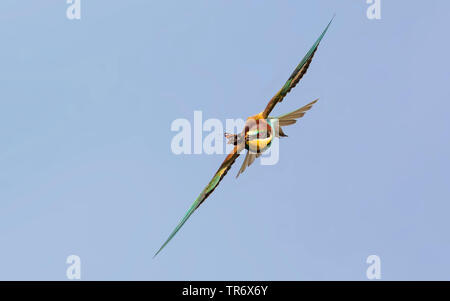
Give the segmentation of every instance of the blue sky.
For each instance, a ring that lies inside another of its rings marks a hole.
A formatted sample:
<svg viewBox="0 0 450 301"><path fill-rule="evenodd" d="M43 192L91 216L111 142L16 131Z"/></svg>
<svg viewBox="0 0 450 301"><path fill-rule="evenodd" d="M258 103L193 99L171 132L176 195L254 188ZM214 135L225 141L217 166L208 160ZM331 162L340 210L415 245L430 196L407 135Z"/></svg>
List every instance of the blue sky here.
<svg viewBox="0 0 450 301"><path fill-rule="evenodd" d="M367 20L365 0L277 1L81 1L81 20L67 20L65 1L22 1L4 0L0 2L0 133L0 280L66 280L66 258L73 253L81 257L81 278L85 280L366 280L366 258L374 253L380 257L383 280L449 280L450 226L449 218L450 118L448 21L450 16L450 4L445 1L382 1L382 20ZM320 97L320 101L299 123L286 129L289 138L280 141L280 162L272 167L255 164L236 180L241 158L216 190L156 259L151 258L220 165L225 155L175 155L170 151L172 121L178 118L193 119L193 112L201 109L204 118L245 118L261 111L313 43L335 12L337 16L304 79L273 112L281 115Z"/></svg>

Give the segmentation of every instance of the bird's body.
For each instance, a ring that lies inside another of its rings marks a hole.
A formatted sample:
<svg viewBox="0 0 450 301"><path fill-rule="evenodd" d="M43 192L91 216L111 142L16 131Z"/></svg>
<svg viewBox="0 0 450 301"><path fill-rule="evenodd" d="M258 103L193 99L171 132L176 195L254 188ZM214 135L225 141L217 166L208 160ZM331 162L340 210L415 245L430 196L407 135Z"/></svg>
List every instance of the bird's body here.
<svg viewBox="0 0 450 301"><path fill-rule="evenodd" d="M228 143L234 145L233 149L227 156L211 180L188 210L180 222L157 252L155 256L162 250L175 235L194 212L206 199L215 189L239 156L241 152L247 150L246 156L242 165L237 175L238 176L260 156L265 151L270 148L273 138L278 137L287 137L282 130L282 126L292 125L307 112L318 99L292 112L276 117L270 117L269 115L277 103L281 102L284 98L297 84L306 72L319 45L323 37L327 31L332 21L332 19L325 29L291 75L285 84L275 95L269 102L263 111L253 116L247 118L243 131L239 134L231 134L225 133Z"/></svg>

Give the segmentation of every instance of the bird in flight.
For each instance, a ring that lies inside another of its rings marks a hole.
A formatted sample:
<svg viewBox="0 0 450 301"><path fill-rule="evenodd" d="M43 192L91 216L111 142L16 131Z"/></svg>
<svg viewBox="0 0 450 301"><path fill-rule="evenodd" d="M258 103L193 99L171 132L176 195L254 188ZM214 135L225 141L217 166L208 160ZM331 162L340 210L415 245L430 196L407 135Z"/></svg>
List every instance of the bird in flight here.
<svg viewBox="0 0 450 301"><path fill-rule="evenodd" d="M224 133L229 144L233 144L234 148L227 156L211 180L188 210L184 216L170 235L154 256L155 258L171 240L195 211L208 197L212 193L240 155L241 151L247 150L246 156L238 173L237 177L261 155L265 151L269 148L274 137L287 137L284 133L281 127L291 125L296 123L297 119L303 117L305 113L316 103L318 99L292 112L276 117L269 116L275 105L281 102L284 98L298 83L307 71L321 41L326 33L334 18L334 16L319 37L295 69L285 84L272 98L262 112L248 118L245 123L243 131L239 134L232 134Z"/></svg>

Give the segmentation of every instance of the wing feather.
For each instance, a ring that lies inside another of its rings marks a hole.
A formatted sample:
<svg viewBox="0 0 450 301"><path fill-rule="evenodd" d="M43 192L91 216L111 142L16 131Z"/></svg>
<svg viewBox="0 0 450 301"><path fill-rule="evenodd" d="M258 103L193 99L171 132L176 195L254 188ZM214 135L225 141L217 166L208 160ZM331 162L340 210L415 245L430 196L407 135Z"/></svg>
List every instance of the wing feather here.
<svg viewBox="0 0 450 301"><path fill-rule="evenodd" d="M154 256L155 258L162 250L171 240L177 233L189 218L194 212L207 198L215 189L223 178L227 173L233 164L240 154L241 147L235 146L233 150L225 159L211 180L188 210L176 227L172 232L168 238L156 253Z"/></svg>
<svg viewBox="0 0 450 301"><path fill-rule="evenodd" d="M277 117L279 126L286 126L291 125L296 123L298 119L304 116L307 111L311 109L314 104L319 100L317 99L310 103L296 110L286 114ZM268 117L271 118L273 117Z"/></svg>
<svg viewBox="0 0 450 301"><path fill-rule="evenodd" d="M307 71L311 63L315 53L321 41L326 33L334 18L334 16L325 29L296 68L289 78L285 84L276 94L269 102L266 107L262 114L262 118L267 118L277 103L281 102L284 98L298 83Z"/></svg>

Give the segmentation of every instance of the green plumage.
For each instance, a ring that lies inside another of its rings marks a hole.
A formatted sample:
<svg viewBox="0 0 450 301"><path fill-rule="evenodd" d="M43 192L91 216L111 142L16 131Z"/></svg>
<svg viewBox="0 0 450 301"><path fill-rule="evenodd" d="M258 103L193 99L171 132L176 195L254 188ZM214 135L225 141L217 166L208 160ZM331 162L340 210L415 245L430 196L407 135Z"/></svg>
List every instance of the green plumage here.
<svg viewBox="0 0 450 301"><path fill-rule="evenodd" d="M277 93L269 102L263 112L263 118L267 118L277 103L281 102L284 98L297 84L307 71L320 43L325 35L332 22L334 18L334 16L327 26L319 37L295 69L284 85Z"/></svg>
<svg viewBox="0 0 450 301"><path fill-rule="evenodd" d="M236 143L232 152L228 155L211 180L188 210L184 216L154 256L158 255L162 250L171 240L195 211L207 198L215 189L239 156L241 151L246 147L241 143ZM277 103L281 102L286 95L301 79L308 69L314 55L321 41L328 29L334 18L333 18L302 60L297 66L285 84L273 98L268 103L264 111L248 119L261 120L266 120L270 113ZM281 127L295 123L297 119L302 117L312 106L317 100L297 110L279 117L278 120ZM244 171L246 167L250 166L260 154L252 154L248 151L238 175ZM239 135L224 135L229 139L232 137L245 137L247 133L245 131ZM280 127L280 135L284 137L286 136L282 131Z"/></svg>
<svg viewBox="0 0 450 301"><path fill-rule="evenodd" d="M325 35L334 18L334 15L333 17L329 23L322 33L298 65L291 75L288 80L283 87L281 93L282 93L284 97L298 82L303 74L299 75L302 71L303 68L304 72L302 73L306 73L306 69L305 66L310 64L311 60L315 53L321 41Z"/></svg>
<svg viewBox="0 0 450 301"><path fill-rule="evenodd" d="M169 236L168 238L160 248L155 254L154 257L156 257L161 251L171 240L194 212L203 202L214 190L239 156L239 150L236 146L232 153L228 155L211 180L188 210L185 215L181 220L176 227Z"/></svg>

